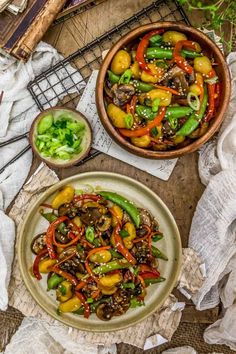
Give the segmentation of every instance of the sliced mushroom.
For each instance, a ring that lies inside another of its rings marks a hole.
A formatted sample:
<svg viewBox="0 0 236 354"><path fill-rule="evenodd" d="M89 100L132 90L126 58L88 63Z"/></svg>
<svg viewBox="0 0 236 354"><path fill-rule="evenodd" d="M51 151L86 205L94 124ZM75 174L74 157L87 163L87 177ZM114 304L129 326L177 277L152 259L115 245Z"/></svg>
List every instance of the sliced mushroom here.
<svg viewBox="0 0 236 354"><path fill-rule="evenodd" d="M78 207L73 203L68 203L61 205L58 210L59 217L60 216L68 216L70 218L74 218L77 214L78 216Z"/></svg>
<svg viewBox="0 0 236 354"><path fill-rule="evenodd" d="M150 214L146 209L139 208L140 216L141 225L144 224L148 225L149 227L151 226L153 217Z"/></svg>
<svg viewBox="0 0 236 354"><path fill-rule="evenodd" d="M46 247L46 233L41 233L34 237L31 243L31 249L33 253L37 255L38 254Z"/></svg>
<svg viewBox="0 0 236 354"><path fill-rule="evenodd" d="M111 224L111 218L105 215L102 215L98 221L97 220L96 226L99 231L104 232L108 230L110 228Z"/></svg>
<svg viewBox="0 0 236 354"><path fill-rule="evenodd" d="M182 96L186 96L188 92L189 88L188 82L187 82L184 71L180 68L177 66L175 66L169 70L164 76L164 78L162 81L162 83L166 86L170 86L170 81L172 81L177 89L178 89Z"/></svg>
<svg viewBox="0 0 236 354"><path fill-rule="evenodd" d="M114 316L119 316L125 313L129 309L130 303L130 299L131 295L130 292L125 289L121 289L120 287L113 295L113 304Z"/></svg>
<svg viewBox="0 0 236 354"><path fill-rule="evenodd" d="M132 97L135 93L135 87L129 84L121 84L123 85L114 84L112 87L111 92L113 97L113 101L115 105L120 106L122 106L128 102Z"/></svg>
<svg viewBox="0 0 236 354"><path fill-rule="evenodd" d="M65 244L69 242L71 240L66 236L68 235L63 235L63 234L56 230L55 235L56 240L62 244Z"/></svg>
<svg viewBox="0 0 236 354"><path fill-rule="evenodd" d="M108 321L112 318L113 314L113 310L110 304L106 302L103 302L99 304L96 309L96 314L98 318L104 321Z"/></svg>
<svg viewBox="0 0 236 354"><path fill-rule="evenodd" d="M88 225L92 225L96 224L97 220L99 220L100 219L102 215L99 210L98 208L87 208L86 207L85 212L81 213L81 215L80 217L83 224Z"/></svg>

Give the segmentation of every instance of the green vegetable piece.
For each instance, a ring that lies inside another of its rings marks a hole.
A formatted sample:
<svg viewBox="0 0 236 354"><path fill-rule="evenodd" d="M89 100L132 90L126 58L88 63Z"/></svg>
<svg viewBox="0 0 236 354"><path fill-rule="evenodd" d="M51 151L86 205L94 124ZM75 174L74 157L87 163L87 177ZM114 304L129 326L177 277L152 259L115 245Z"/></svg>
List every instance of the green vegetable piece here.
<svg viewBox="0 0 236 354"><path fill-rule="evenodd" d="M109 251L111 254L113 258L123 259L123 256L118 252L112 249L109 250Z"/></svg>
<svg viewBox="0 0 236 354"><path fill-rule="evenodd" d="M162 36L161 36L157 34L153 36L149 39L149 41L150 45L155 47L156 46L160 46L162 42Z"/></svg>
<svg viewBox="0 0 236 354"><path fill-rule="evenodd" d="M155 243L156 242L162 239L163 238L163 234L157 234L153 236L152 239Z"/></svg>
<svg viewBox="0 0 236 354"><path fill-rule="evenodd" d="M145 284L148 286L156 283L160 283L166 280L164 277L160 277L156 278L144 279Z"/></svg>
<svg viewBox="0 0 236 354"><path fill-rule="evenodd" d="M93 243L93 242L95 238L94 228L92 226L88 226L86 230L85 236L88 242Z"/></svg>
<svg viewBox="0 0 236 354"><path fill-rule="evenodd" d="M162 252L157 248L154 246L152 246L152 256L156 258L158 258L163 260L168 261L168 257Z"/></svg>
<svg viewBox="0 0 236 354"><path fill-rule="evenodd" d="M199 113L195 112L191 114L191 115L188 119L183 125L176 133L177 136L187 136L191 134L198 126L200 122L203 118L207 107L208 100L208 96L206 86L204 88L204 93L202 103L200 108Z"/></svg>
<svg viewBox="0 0 236 354"><path fill-rule="evenodd" d="M62 295L66 295L66 293L67 291L65 286L61 284L60 284L58 288Z"/></svg>
<svg viewBox="0 0 236 354"><path fill-rule="evenodd" d="M155 118L156 114L156 113L152 111L152 108L147 106L141 105L136 105L136 109L135 110L138 116L146 120L153 120Z"/></svg>
<svg viewBox="0 0 236 354"><path fill-rule="evenodd" d="M146 53L146 58L149 59L168 59L168 60L172 59L173 54L172 50L164 48L154 47L148 47Z"/></svg>
<svg viewBox="0 0 236 354"><path fill-rule="evenodd" d="M181 52L181 54L183 57L190 58L194 58L199 57L204 55L202 53L198 53L194 51L190 50L183 49Z"/></svg>
<svg viewBox="0 0 236 354"><path fill-rule="evenodd" d="M132 297L134 298L131 298L130 303L130 308L134 308L138 307L143 306L145 305L143 301L139 301L136 297Z"/></svg>
<svg viewBox="0 0 236 354"><path fill-rule="evenodd" d="M120 78L121 77L117 75L112 72L113 71L108 70L108 77L111 84L114 84L119 82Z"/></svg>
<svg viewBox="0 0 236 354"><path fill-rule="evenodd" d="M132 128L134 122L133 115L130 113L128 113L125 117L124 119L126 128L128 129Z"/></svg>
<svg viewBox="0 0 236 354"><path fill-rule="evenodd" d="M57 217L59 216L54 215L56 214L50 213L45 213L41 212L41 214L45 219L51 223L59 218ZM57 228L57 230L61 232L64 236L65 235L67 234L66 225L64 223L60 223Z"/></svg>
<svg viewBox="0 0 236 354"><path fill-rule="evenodd" d="M119 80L119 84L129 84L130 81L132 76L132 72L131 69L127 69L122 75Z"/></svg>
<svg viewBox="0 0 236 354"><path fill-rule="evenodd" d="M126 259L122 258L123 259L111 261L107 263L94 268L93 269L94 274L104 274L114 270L121 269L126 269L130 268L130 264Z"/></svg>
<svg viewBox="0 0 236 354"><path fill-rule="evenodd" d="M137 228L140 224L140 215L138 210L136 206L132 203L122 196L116 193L112 192L103 191L98 193L106 199L111 201L119 206L125 211L127 212L133 221Z"/></svg>
<svg viewBox="0 0 236 354"><path fill-rule="evenodd" d="M56 274L54 274L48 279L47 284L48 291L49 290L51 290L56 288L64 279L64 278Z"/></svg>
<svg viewBox="0 0 236 354"><path fill-rule="evenodd" d="M187 100L189 105L193 110L198 111L200 107L200 101L197 95L192 92L189 92L187 96Z"/></svg>
<svg viewBox="0 0 236 354"><path fill-rule="evenodd" d="M49 115L43 117L39 122L37 128L38 134L43 134L52 126L53 122L53 117L50 113Z"/></svg>
<svg viewBox="0 0 236 354"><path fill-rule="evenodd" d="M158 135L158 131L157 127L155 127L151 129L151 135L152 137L156 137Z"/></svg>
<svg viewBox="0 0 236 354"><path fill-rule="evenodd" d="M119 233L122 238L124 238L129 236L129 233L125 230L120 230L120 232Z"/></svg>
<svg viewBox="0 0 236 354"><path fill-rule="evenodd" d="M100 242L99 238L95 238L93 242L93 243L95 246L96 247L100 247L101 246L101 242Z"/></svg>
<svg viewBox="0 0 236 354"><path fill-rule="evenodd" d="M171 49L156 47L149 47L148 49L147 47L146 55L147 59L165 59L169 60L172 59L173 55L173 51ZM186 50L184 48L181 52L181 56L188 58L194 58L202 56L202 54L190 50Z"/></svg>
<svg viewBox="0 0 236 354"><path fill-rule="evenodd" d="M160 98L155 98L152 102L152 112L156 113L156 111L157 113L159 108L160 102Z"/></svg>
<svg viewBox="0 0 236 354"><path fill-rule="evenodd" d="M128 282L130 283L125 283L123 284L123 288L128 289L135 289L135 284L132 282Z"/></svg>
<svg viewBox="0 0 236 354"><path fill-rule="evenodd" d="M152 91L150 90L155 89L155 86L138 80L134 80L130 83L132 83L136 91L141 92L145 92L143 93L147 92Z"/></svg>
<svg viewBox="0 0 236 354"><path fill-rule="evenodd" d="M90 298L87 298L87 303L90 304L94 302L94 301L92 297L88 297Z"/></svg>
<svg viewBox="0 0 236 354"><path fill-rule="evenodd" d="M80 307L79 309L73 312L73 314L82 315L84 314L84 307Z"/></svg>
<svg viewBox="0 0 236 354"><path fill-rule="evenodd" d="M165 118L166 119L171 116L171 117L176 119L184 117L191 114L193 111L191 107L174 106L172 107L167 107L166 111Z"/></svg>

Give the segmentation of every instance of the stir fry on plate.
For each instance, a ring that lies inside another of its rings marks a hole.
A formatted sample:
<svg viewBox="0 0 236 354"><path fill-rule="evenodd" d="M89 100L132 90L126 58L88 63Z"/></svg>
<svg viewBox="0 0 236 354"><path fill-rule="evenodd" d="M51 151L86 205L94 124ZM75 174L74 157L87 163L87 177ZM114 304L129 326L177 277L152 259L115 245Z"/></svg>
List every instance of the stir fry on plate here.
<svg viewBox="0 0 236 354"><path fill-rule="evenodd" d="M167 261L167 257L151 243L161 240L163 236L159 229L158 223L149 212L143 209L138 209L133 203L122 196L112 192L87 193L77 194L72 186L69 185L58 191L51 204L42 204L41 215L49 221L48 229L34 238L31 245L32 252L36 255L32 267L32 273L37 280L42 280L42 274L47 274L47 289L56 291L56 298L59 303L58 313L72 312L78 315L83 315L87 319L93 311L100 320L109 320L114 316L122 315L130 308L144 305L144 300L147 292L146 288L152 284L161 282L165 280L158 269L158 258Z"/></svg>
<svg viewBox="0 0 236 354"><path fill-rule="evenodd" d="M219 103L220 89L220 84L214 68L216 64L212 56L204 52L198 43L193 41L183 33L172 31L165 31L161 29L157 29L146 34L138 41L131 43L125 48L118 51L113 58L110 68L107 72L104 88L105 103L108 116L111 122L120 134L132 144L138 147L158 151L179 148L190 144L193 140L205 134L209 126L209 122L213 119Z"/></svg>

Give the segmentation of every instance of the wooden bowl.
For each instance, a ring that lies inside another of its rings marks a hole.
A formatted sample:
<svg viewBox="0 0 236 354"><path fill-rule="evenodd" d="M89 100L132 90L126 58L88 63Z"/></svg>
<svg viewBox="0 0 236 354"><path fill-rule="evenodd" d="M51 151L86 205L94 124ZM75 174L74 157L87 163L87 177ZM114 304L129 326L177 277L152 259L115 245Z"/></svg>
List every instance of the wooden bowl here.
<svg viewBox="0 0 236 354"><path fill-rule="evenodd" d="M213 136L219 127L223 120L225 111L227 109L230 96L231 86L229 71L223 55L215 43L207 36L195 28L180 23L170 22L158 22L139 27L133 30L119 40L110 50L106 56L101 66L97 80L96 93L96 100L99 117L104 127L113 140L122 147L134 154L143 157L154 159L167 159L174 158L193 152L198 149ZM137 147L133 145L124 138L123 138L112 124L106 112L104 101L104 83L107 71L116 52L129 44L136 39L141 37L146 33L154 29L175 30L186 34L188 38L199 43L205 53L213 54L216 63L218 64L215 68L220 81L222 84L222 92L220 98L220 103L215 117L211 122L207 132L201 137L195 140L187 146L167 151L153 151Z"/></svg>
<svg viewBox="0 0 236 354"><path fill-rule="evenodd" d="M78 163L87 156L90 150L92 142L92 132L91 127L87 119L79 112L75 110L64 107L54 107L46 110L42 112L36 117L31 126L29 134L29 140L34 154L47 164L55 168L61 167L62 168L67 168L77 164ZM63 113L64 112L71 114L72 119L76 120L85 124L85 133L81 145L83 150L78 154L76 154L71 160L54 159L50 157L43 157L36 146L35 143L37 135L37 127L40 120L51 112L55 116Z"/></svg>

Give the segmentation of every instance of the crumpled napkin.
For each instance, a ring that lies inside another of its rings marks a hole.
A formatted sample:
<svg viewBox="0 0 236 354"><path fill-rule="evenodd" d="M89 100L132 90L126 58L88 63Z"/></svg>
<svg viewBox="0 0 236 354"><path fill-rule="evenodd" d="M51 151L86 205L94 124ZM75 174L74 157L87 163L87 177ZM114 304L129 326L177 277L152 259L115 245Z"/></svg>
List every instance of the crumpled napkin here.
<svg viewBox="0 0 236 354"><path fill-rule="evenodd" d="M39 74L58 62L62 57L53 47L43 42L40 42L31 58L25 64L8 55L0 49L0 92L4 90L3 99L0 108L0 143L29 131L31 123L39 112L39 110L34 101L27 88L29 81L34 79ZM32 152L29 150L0 174L0 262L1 266L0 273L0 310L6 310L8 302L7 291L13 254L14 235L12 222L4 213L4 212L21 188L29 172L32 160ZM72 79L68 77L68 72L77 76L76 81L82 80L80 88L85 86L81 76L75 69L68 64L66 69L59 70L58 74L63 83L58 85L54 88L61 99L64 96L65 86L72 92L78 88L72 88L73 84ZM0 148L0 169L19 152L28 145L27 139L23 139L9 145ZM50 89L48 89L49 84L43 83L41 89L48 101L52 99L51 104L56 105L55 93ZM57 75L51 75L50 80L51 84L58 81Z"/></svg>
<svg viewBox="0 0 236 354"><path fill-rule="evenodd" d="M197 309L202 310L215 307L221 300L226 311L225 316L207 329L204 336L205 340L210 343L223 343L227 345L232 349L236 350L236 315L235 305L236 295L236 51L228 55L227 60L231 74L232 82L232 89L231 98L225 119L219 134L219 138L211 141L201 150L199 161L199 172L201 180L207 186L197 206L193 219L190 232L189 246L193 248L206 264L206 277L202 287L192 298L195 304Z"/></svg>

